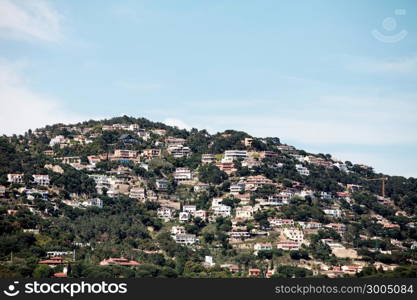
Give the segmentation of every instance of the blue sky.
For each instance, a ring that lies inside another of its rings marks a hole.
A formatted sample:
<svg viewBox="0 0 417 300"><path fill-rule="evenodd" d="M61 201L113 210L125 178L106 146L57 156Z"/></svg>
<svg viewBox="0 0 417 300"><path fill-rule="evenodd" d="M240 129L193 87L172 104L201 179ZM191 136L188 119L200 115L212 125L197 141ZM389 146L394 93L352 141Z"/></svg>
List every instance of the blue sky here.
<svg viewBox="0 0 417 300"><path fill-rule="evenodd" d="M0 133L21 133L28 129L60 121L69 122L122 115L141 116L183 127L207 128L212 132L233 128L258 136L279 136L282 141L313 152L331 153L340 159L372 165L376 170L390 174L417 177L417 3L413 1L262 1L195 1L126 1L60 1L24 1L0 0Z"/></svg>

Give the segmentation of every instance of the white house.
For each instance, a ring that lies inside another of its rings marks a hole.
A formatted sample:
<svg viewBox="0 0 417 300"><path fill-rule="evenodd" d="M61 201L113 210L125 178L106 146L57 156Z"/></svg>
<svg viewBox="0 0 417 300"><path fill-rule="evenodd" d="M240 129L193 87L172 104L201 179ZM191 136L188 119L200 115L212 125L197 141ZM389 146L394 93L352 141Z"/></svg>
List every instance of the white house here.
<svg viewBox="0 0 417 300"><path fill-rule="evenodd" d="M300 248L300 244L298 242L288 241L286 242L281 242L277 244L277 249L280 249L288 251L295 250L299 250Z"/></svg>
<svg viewBox="0 0 417 300"><path fill-rule="evenodd" d="M239 194L241 192L245 189L245 185L242 181L242 183L237 183L231 184L229 189L231 194Z"/></svg>
<svg viewBox="0 0 417 300"><path fill-rule="evenodd" d="M192 175L191 171L187 168L177 168L173 175L174 175L174 179L178 181L185 181L190 180L192 179Z"/></svg>
<svg viewBox="0 0 417 300"><path fill-rule="evenodd" d="M228 159L229 158L233 160L241 158L244 159L248 157L248 152L245 150L226 150L224 153L224 158Z"/></svg>
<svg viewBox="0 0 417 300"><path fill-rule="evenodd" d="M97 198L95 198L82 202L82 206L87 207L94 207L103 208L103 201L101 199Z"/></svg>
<svg viewBox="0 0 417 300"><path fill-rule="evenodd" d="M164 206L159 208L158 207L157 213L158 217L162 218L163 219L166 221L172 219L173 215L173 213L174 209L170 207Z"/></svg>
<svg viewBox="0 0 417 300"><path fill-rule="evenodd" d="M160 180L156 180L156 186L157 190L162 191L167 190L168 186L168 182L167 180L159 179Z"/></svg>
<svg viewBox="0 0 417 300"><path fill-rule="evenodd" d="M131 198L138 199L143 201L146 200L146 195L145 188L137 187L132 187L130 190L129 197Z"/></svg>
<svg viewBox="0 0 417 300"><path fill-rule="evenodd" d="M270 243L256 243L254 246L255 255L257 255L259 251L268 251L272 250L272 244Z"/></svg>
<svg viewBox="0 0 417 300"><path fill-rule="evenodd" d="M202 154L201 162L204 164L205 163L211 163L215 162L215 155L213 154Z"/></svg>
<svg viewBox="0 0 417 300"><path fill-rule="evenodd" d="M302 231L297 229L295 229L285 228L283 231L284 236L291 241L297 242L300 243L304 240L304 235Z"/></svg>
<svg viewBox="0 0 417 300"><path fill-rule="evenodd" d="M11 183L23 183L23 178L24 174L7 174L8 182Z"/></svg>
<svg viewBox="0 0 417 300"><path fill-rule="evenodd" d="M171 235L176 236L174 235L181 234L185 234L186 232L185 228L182 226L173 226L171 229Z"/></svg>
<svg viewBox="0 0 417 300"><path fill-rule="evenodd" d="M308 169L299 164L295 164L297 165L295 166L298 173L301 175L305 176L309 176L310 174Z"/></svg>
<svg viewBox="0 0 417 300"><path fill-rule="evenodd" d="M342 211L340 209L336 208L331 208L327 209L323 209L323 211L325 214L336 218L340 218L342 215Z"/></svg>
<svg viewBox="0 0 417 300"><path fill-rule="evenodd" d="M213 211L213 215L216 217L219 216L226 217L230 217L231 215L231 207L226 205L220 204L221 205L214 206L212 207Z"/></svg>
<svg viewBox="0 0 417 300"><path fill-rule="evenodd" d="M179 221L182 222L188 222L190 218L190 213L188 212L180 212L179 215Z"/></svg>
<svg viewBox="0 0 417 300"><path fill-rule="evenodd" d="M50 184L50 182L49 175L41 175L35 174L37 175L32 175L33 179L33 182L36 184L46 186Z"/></svg>
<svg viewBox="0 0 417 300"><path fill-rule="evenodd" d="M191 214L191 215L195 215L194 214L196 211L196 205L184 205L183 208L183 212L187 212Z"/></svg>
<svg viewBox="0 0 417 300"><path fill-rule="evenodd" d="M192 234L178 234L173 237L174 241L180 244L185 245L191 245L195 244L197 240L196 235Z"/></svg>

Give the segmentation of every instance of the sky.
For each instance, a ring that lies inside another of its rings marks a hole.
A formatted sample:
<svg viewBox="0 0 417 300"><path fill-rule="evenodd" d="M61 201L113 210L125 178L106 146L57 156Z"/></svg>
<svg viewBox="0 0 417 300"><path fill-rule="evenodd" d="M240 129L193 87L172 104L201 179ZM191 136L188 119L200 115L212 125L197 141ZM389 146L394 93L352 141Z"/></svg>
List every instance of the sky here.
<svg viewBox="0 0 417 300"><path fill-rule="evenodd" d="M0 134L20 134L29 129L59 122L67 123L125 115L160 121L183 128L207 129L212 133L229 129L243 130L257 137L276 136L283 142L314 153L330 153L338 159L371 165L377 171L392 175L417 176L417 1L356 0L352 1L330 0L279 1L223 0L200 1L196 0L118 0L71 0L0 0Z"/></svg>

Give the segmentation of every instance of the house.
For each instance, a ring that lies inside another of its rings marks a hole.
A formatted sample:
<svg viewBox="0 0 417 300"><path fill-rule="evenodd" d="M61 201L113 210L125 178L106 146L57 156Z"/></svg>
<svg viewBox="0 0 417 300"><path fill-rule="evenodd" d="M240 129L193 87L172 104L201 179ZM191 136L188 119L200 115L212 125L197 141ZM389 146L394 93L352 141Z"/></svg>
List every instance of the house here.
<svg viewBox="0 0 417 300"><path fill-rule="evenodd" d="M73 156L69 157L70 156L66 157L56 158L59 160L64 164L75 165L81 164L81 157L77 156Z"/></svg>
<svg viewBox="0 0 417 300"><path fill-rule="evenodd" d="M167 146L168 149L171 146L181 146L185 144L186 140L182 138L168 137L166 138L165 139L165 143Z"/></svg>
<svg viewBox="0 0 417 300"><path fill-rule="evenodd" d="M171 235L176 236L174 235L181 234L185 234L186 232L185 228L182 226L173 226L171 229Z"/></svg>
<svg viewBox="0 0 417 300"><path fill-rule="evenodd" d="M227 233L230 238L234 239L238 239L242 240L250 237L250 233L246 231L231 231Z"/></svg>
<svg viewBox="0 0 417 300"><path fill-rule="evenodd" d="M103 260L100 263L101 266L109 266L113 265L126 266L138 266L140 265L139 262L138 262L134 260L130 260L126 258L120 257L122 258L111 258Z"/></svg>
<svg viewBox="0 0 417 300"><path fill-rule="evenodd" d="M167 190L168 186L168 181L163 179L159 179L155 182L157 190L162 191L163 191Z"/></svg>
<svg viewBox="0 0 417 300"><path fill-rule="evenodd" d="M227 159L229 159L228 158L232 160L239 159L244 159L248 157L248 152L245 150L226 150L224 153L224 158Z"/></svg>
<svg viewBox="0 0 417 300"><path fill-rule="evenodd" d="M236 194L235 193L234 198L236 198L240 200L240 205L248 205L250 202L250 194L248 193L242 194L238 193L240 194Z"/></svg>
<svg viewBox="0 0 417 300"><path fill-rule="evenodd" d="M187 168L177 168L173 175L175 180L178 181L185 181L190 180L192 179L192 175L191 171Z"/></svg>
<svg viewBox="0 0 417 300"><path fill-rule="evenodd" d="M184 205L182 210L184 211L182 212L187 212L191 214L191 215L195 215L194 214L196 211L196 205Z"/></svg>
<svg viewBox="0 0 417 300"><path fill-rule="evenodd" d="M24 174L7 174L7 178L9 183L15 183L19 184L23 183L23 178Z"/></svg>
<svg viewBox="0 0 417 300"><path fill-rule="evenodd" d="M259 153L260 158L263 159L275 158L278 157L278 153L277 152L269 151L263 151Z"/></svg>
<svg viewBox="0 0 417 300"><path fill-rule="evenodd" d="M82 204L81 205L85 207L94 207L103 208L103 201L101 199L97 198L95 198L82 202Z"/></svg>
<svg viewBox="0 0 417 300"><path fill-rule="evenodd" d="M273 184L273 181L269 179L262 175L258 175L254 176L248 176L245 181L245 182L246 189L255 189L255 190L259 187L260 187L266 184Z"/></svg>
<svg viewBox="0 0 417 300"><path fill-rule="evenodd" d="M332 195L329 193L322 191L320 193L320 198L326 200L330 200L332 199Z"/></svg>
<svg viewBox="0 0 417 300"><path fill-rule="evenodd" d="M139 151L132 150L120 149L116 149L111 157L111 160L126 161L137 160L138 152Z"/></svg>
<svg viewBox="0 0 417 300"><path fill-rule="evenodd" d="M143 156L149 159L157 158L161 156L161 149L144 149L142 153L142 157Z"/></svg>
<svg viewBox="0 0 417 300"><path fill-rule="evenodd" d="M242 167L246 167L250 169L254 168L255 167L261 166L262 162L256 159L252 158L245 158L241 163Z"/></svg>
<svg viewBox="0 0 417 300"><path fill-rule="evenodd" d="M56 136L50 140L49 145L51 147L56 146L54 145L59 145L64 144L68 141L67 140L63 135L60 135Z"/></svg>
<svg viewBox="0 0 417 300"><path fill-rule="evenodd" d="M323 158L310 155L308 157L307 155L306 161L311 164L317 166L321 166L326 168L330 168L332 166L332 162L330 161L328 161Z"/></svg>
<svg viewBox="0 0 417 300"><path fill-rule="evenodd" d="M210 186L207 184L203 183L199 183L195 185L193 189L194 189L194 192L197 192L208 191Z"/></svg>
<svg viewBox="0 0 417 300"><path fill-rule="evenodd" d="M215 155L213 154L202 154L201 162L204 164L207 163L211 163L215 162Z"/></svg>
<svg viewBox="0 0 417 300"><path fill-rule="evenodd" d="M220 216L225 217L230 217L231 215L231 207L226 205L220 204L219 205L213 206L212 205L213 215L216 217Z"/></svg>
<svg viewBox="0 0 417 300"><path fill-rule="evenodd" d="M4 197L6 192L6 187L1 185L0 186L0 197Z"/></svg>
<svg viewBox="0 0 417 300"><path fill-rule="evenodd" d="M229 189L231 194L238 194L243 191L244 191L245 187L245 184L242 182L238 183L231 184Z"/></svg>
<svg viewBox="0 0 417 300"><path fill-rule="evenodd" d="M190 213L188 212L183 212L185 211L179 213L179 221L182 222L188 222L190 218Z"/></svg>
<svg viewBox="0 0 417 300"><path fill-rule="evenodd" d="M298 222L304 230L305 229L320 229L322 228L322 224L318 222L314 222L312 221L310 222Z"/></svg>
<svg viewBox="0 0 417 300"><path fill-rule="evenodd" d="M288 242L281 242L277 244L277 249L280 249L288 251L295 250L299 250L300 248L300 243L291 241L286 241Z"/></svg>
<svg viewBox="0 0 417 300"><path fill-rule="evenodd" d="M299 164L295 164L297 165L295 166L298 173L301 175L305 176L309 176L310 174L308 169Z"/></svg>
<svg viewBox="0 0 417 300"><path fill-rule="evenodd" d="M291 241L292 241L300 243L304 240L304 235L302 231L297 229L285 228L283 231L284 236Z"/></svg>
<svg viewBox="0 0 417 300"><path fill-rule="evenodd" d="M282 227L286 226L293 227L295 223L293 219L285 219L273 218L269 218L268 220L270 224L271 227Z"/></svg>
<svg viewBox="0 0 417 300"><path fill-rule="evenodd" d="M350 195L351 197L350 193L346 192L337 192L336 194L339 199L342 199L348 201L350 200Z"/></svg>
<svg viewBox="0 0 417 300"><path fill-rule="evenodd" d="M228 269L231 273L238 273L240 270L239 266L231 264L223 264L219 266L224 269Z"/></svg>
<svg viewBox="0 0 417 300"><path fill-rule="evenodd" d="M326 225L323 227L329 228L334 230L340 234L344 234L346 231L346 225L345 225L341 223L331 223Z"/></svg>
<svg viewBox="0 0 417 300"><path fill-rule="evenodd" d="M42 260L38 262L39 264L48 265L50 267L54 267L65 264L63 257L59 256L55 257L53 257L48 259Z"/></svg>
<svg viewBox="0 0 417 300"><path fill-rule="evenodd" d="M41 175L35 174L37 175L32 175L34 183L39 185L46 186L50 184L50 182L49 175Z"/></svg>
<svg viewBox="0 0 417 300"><path fill-rule="evenodd" d="M166 134L166 130L164 129L154 129L150 131L153 133L161 136L167 135Z"/></svg>
<svg viewBox="0 0 417 300"><path fill-rule="evenodd" d="M191 245L195 244L197 240L196 235L192 234L178 234L173 237L174 241L180 244L185 245Z"/></svg>
<svg viewBox="0 0 417 300"><path fill-rule="evenodd" d="M248 273L249 277L259 277L261 274L261 270L256 268L252 268L248 270Z"/></svg>
<svg viewBox="0 0 417 300"><path fill-rule="evenodd" d="M173 208L165 206L163 206L157 209L157 213L158 217L159 217L165 220L166 221L172 219L174 210Z"/></svg>
<svg viewBox="0 0 417 300"><path fill-rule="evenodd" d="M99 156L93 155L89 155L91 156L87 156L87 157L89 164L93 165L94 167L97 163L101 162L101 157Z"/></svg>
<svg viewBox="0 0 417 300"><path fill-rule="evenodd" d="M279 151L286 152L294 151L295 149L295 147L290 145L277 145L276 147Z"/></svg>
<svg viewBox="0 0 417 300"><path fill-rule="evenodd" d="M167 148L167 151L175 158L180 158L189 156L191 153L191 149L188 147L180 145L176 146L171 146Z"/></svg>
<svg viewBox="0 0 417 300"><path fill-rule="evenodd" d="M47 200L49 195L49 193L47 190L29 189L25 189L24 191L26 195L28 200L34 200L36 196L40 196L43 200Z"/></svg>
<svg viewBox="0 0 417 300"><path fill-rule="evenodd" d="M330 208L328 209L323 209L323 212L327 215L331 216L335 218L340 218L342 215L342 211L340 209L336 208Z"/></svg>
<svg viewBox="0 0 417 300"><path fill-rule="evenodd" d="M251 147L253 142L253 138L244 138L243 143L245 146L246 147Z"/></svg>
<svg viewBox="0 0 417 300"><path fill-rule="evenodd" d="M254 246L255 255L257 255L259 251L268 251L272 250L272 244L270 243L256 243Z"/></svg>
<svg viewBox="0 0 417 300"><path fill-rule="evenodd" d="M138 199L142 201L145 201L146 199L146 193L145 188L137 187L132 187L130 190L129 197L131 198Z"/></svg>
<svg viewBox="0 0 417 300"><path fill-rule="evenodd" d="M233 162L226 161L222 161L216 164L216 165L220 170L225 172L225 173L229 174L237 170L235 168Z"/></svg>
<svg viewBox="0 0 417 300"><path fill-rule="evenodd" d="M136 132L139 137L146 141L150 138L151 134L150 136L150 132L146 131L143 129L138 129Z"/></svg>
<svg viewBox="0 0 417 300"><path fill-rule="evenodd" d="M252 206L244 206L240 207L237 207L235 213L237 214L235 215L237 219L245 219L243 220L251 219L253 216L254 210Z"/></svg>
<svg viewBox="0 0 417 300"><path fill-rule="evenodd" d="M347 165L343 163L337 162L332 165L336 167L341 171L347 173L349 172L349 169Z"/></svg>
<svg viewBox="0 0 417 300"><path fill-rule="evenodd" d="M346 274L350 275L354 275L362 271L363 267L361 266L345 265L341 267L341 270Z"/></svg>
<svg viewBox="0 0 417 300"><path fill-rule="evenodd" d="M391 223L384 223L382 224L384 229L400 229L400 225Z"/></svg>
<svg viewBox="0 0 417 300"><path fill-rule="evenodd" d="M73 138L72 143L76 143L81 144L83 145L92 143L92 140L89 139L82 135L78 135Z"/></svg>
<svg viewBox="0 0 417 300"><path fill-rule="evenodd" d="M288 204L288 200L284 200L280 195L272 195L265 199L261 199L260 201L260 205L263 206L281 206L287 204Z"/></svg>
<svg viewBox="0 0 417 300"><path fill-rule="evenodd" d="M110 177L106 175L97 174L93 174L88 176L94 180L96 185L96 189L99 194L102 194L103 189L110 189Z"/></svg>
<svg viewBox="0 0 417 300"><path fill-rule="evenodd" d="M194 217L197 218L197 217L203 220L206 220L208 216L208 215L207 211L203 210L196 210L194 214Z"/></svg>
<svg viewBox="0 0 417 300"><path fill-rule="evenodd" d="M208 267L213 267L215 264L213 260L213 257L211 256L205 256L205 261L203 262L203 266Z"/></svg>

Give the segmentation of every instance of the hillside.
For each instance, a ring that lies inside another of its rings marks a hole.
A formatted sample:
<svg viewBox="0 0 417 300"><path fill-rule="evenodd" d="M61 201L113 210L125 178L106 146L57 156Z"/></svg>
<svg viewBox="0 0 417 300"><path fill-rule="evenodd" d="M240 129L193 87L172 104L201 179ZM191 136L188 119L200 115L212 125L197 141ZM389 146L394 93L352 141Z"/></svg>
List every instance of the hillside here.
<svg viewBox="0 0 417 300"><path fill-rule="evenodd" d="M335 160L330 154L313 154L286 144L277 137L258 138L241 131L229 130L211 135L205 130L183 130L145 119L124 116L100 121L92 120L76 124L57 124L27 132L20 136L0 137L0 277L233 277L390 276L417 277L415 265L417 257L417 179L375 173L373 167Z"/></svg>

